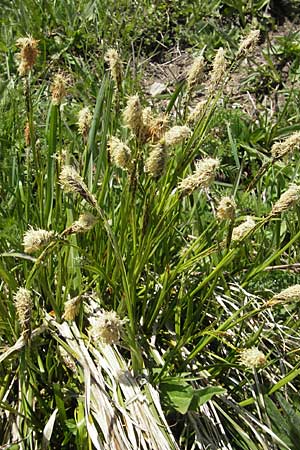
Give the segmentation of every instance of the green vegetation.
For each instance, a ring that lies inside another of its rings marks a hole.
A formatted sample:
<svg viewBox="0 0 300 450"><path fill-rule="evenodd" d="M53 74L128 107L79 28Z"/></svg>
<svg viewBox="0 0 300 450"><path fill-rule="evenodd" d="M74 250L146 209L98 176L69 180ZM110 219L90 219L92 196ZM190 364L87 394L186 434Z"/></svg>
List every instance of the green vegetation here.
<svg viewBox="0 0 300 450"><path fill-rule="evenodd" d="M0 447L15 449L205 449L298 450L300 435L299 364L299 243L300 197L299 168L300 129L299 112L300 34L278 25L278 10L289 2L260 1L168 2L92 0L88 2L27 0L12 2L3 0L1 13L0 148ZM150 96L150 75L159 81L162 70L182 57L177 47L183 50L188 62L182 75L162 82L160 92ZM298 2L290 2L286 14L293 20Z"/></svg>

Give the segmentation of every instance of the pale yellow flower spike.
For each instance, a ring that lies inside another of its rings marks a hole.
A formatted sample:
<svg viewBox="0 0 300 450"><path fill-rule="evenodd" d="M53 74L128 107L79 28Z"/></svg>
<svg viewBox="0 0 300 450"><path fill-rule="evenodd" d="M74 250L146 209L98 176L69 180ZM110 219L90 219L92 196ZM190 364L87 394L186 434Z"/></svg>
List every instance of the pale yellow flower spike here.
<svg viewBox="0 0 300 450"><path fill-rule="evenodd" d="M22 76L26 75L33 67L36 61L37 57L39 53L38 46L39 41L30 36L26 37L20 38L16 41L16 45L20 48L20 52L17 56L19 60L18 72Z"/></svg>
<svg viewBox="0 0 300 450"><path fill-rule="evenodd" d="M31 254L39 250L47 245L54 239L55 235L56 234L52 231L47 231L42 229L38 229L36 230L32 227L30 227L25 233L23 237L23 244L25 253Z"/></svg>
<svg viewBox="0 0 300 450"><path fill-rule="evenodd" d="M255 369L263 366L267 363L266 357L262 351L260 351L257 347L253 347L251 348L242 350L240 354L240 356L239 360L241 364L245 366L249 369Z"/></svg>

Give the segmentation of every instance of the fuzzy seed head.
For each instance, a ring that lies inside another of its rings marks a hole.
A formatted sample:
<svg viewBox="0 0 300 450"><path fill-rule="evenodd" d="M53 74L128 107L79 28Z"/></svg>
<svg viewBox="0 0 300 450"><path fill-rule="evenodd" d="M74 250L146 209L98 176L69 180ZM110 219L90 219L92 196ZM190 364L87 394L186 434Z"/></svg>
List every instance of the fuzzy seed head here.
<svg viewBox="0 0 300 450"><path fill-rule="evenodd" d="M231 197L225 196L223 197L222 197L217 208L217 212L216 215L219 220L227 220L227 219L231 220L235 217L236 203L234 199Z"/></svg>
<svg viewBox="0 0 300 450"><path fill-rule="evenodd" d="M80 215L78 220L76 221L69 227L63 231L62 236L67 236L71 234L83 233L87 232L91 229L92 229L96 222L97 222L97 218L93 215L90 213L84 213Z"/></svg>
<svg viewBox="0 0 300 450"><path fill-rule="evenodd" d="M257 45L260 34L260 30L251 30L247 36L241 40L241 42L238 50L237 57L245 56L245 57L249 55L253 52Z"/></svg>
<svg viewBox="0 0 300 450"><path fill-rule="evenodd" d="M125 124L138 138L143 128L143 112L138 94L133 96L129 97L126 107L123 113L123 116Z"/></svg>
<svg viewBox="0 0 300 450"><path fill-rule="evenodd" d="M262 351L260 351L257 347L253 347L251 348L242 350L240 354L240 356L239 360L241 364L252 370L263 366L266 364L266 357Z"/></svg>
<svg viewBox="0 0 300 450"><path fill-rule="evenodd" d="M155 143L159 141L163 136L167 128L168 124L168 116L163 114L156 116L153 115L150 107L148 107L143 109L142 116L143 123L142 134L142 142L146 142L151 141L149 142Z"/></svg>
<svg viewBox="0 0 300 450"><path fill-rule="evenodd" d="M189 127L185 126L175 126L170 129L170 130L166 132L164 138L165 144L167 147L172 146L174 146L181 143L191 135L191 131Z"/></svg>
<svg viewBox="0 0 300 450"><path fill-rule="evenodd" d="M213 94L214 91L218 86L224 77L226 70L226 65L225 52L224 50L221 46L218 50L213 63L213 69L211 75L209 87L209 92Z"/></svg>
<svg viewBox="0 0 300 450"><path fill-rule="evenodd" d="M188 90L190 91L200 83L202 78L205 66L205 62L204 57L201 55L195 58L193 63L189 69L187 76L187 80Z"/></svg>
<svg viewBox="0 0 300 450"><path fill-rule="evenodd" d="M67 80L66 76L61 73L58 73L54 76L52 84L50 89L52 97L52 103L55 105L60 105L65 97L66 96L66 92Z"/></svg>
<svg viewBox="0 0 300 450"><path fill-rule="evenodd" d="M89 191L81 176L77 172L75 168L69 165L65 165L62 169L60 174L59 181L63 190L67 193L71 192L79 194L83 198L94 207L97 208L97 202L95 198Z"/></svg>
<svg viewBox="0 0 300 450"><path fill-rule="evenodd" d="M160 144L155 145L151 151L149 156L145 163L145 172L149 173L152 177L156 178L160 177L163 173L165 169L168 154L165 146L166 145L158 143Z"/></svg>
<svg viewBox="0 0 300 450"><path fill-rule="evenodd" d="M188 117L187 120L188 123L194 123L198 121L199 119L203 114L205 110L206 102L207 104L206 100L203 100L199 102L194 109L190 112Z"/></svg>
<svg viewBox="0 0 300 450"><path fill-rule="evenodd" d="M220 166L220 162L218 159L210 158L205 158L196 162L195 167L195 171L190 175L184 179L179 183L178 188L184 195L188 195L192 193L196 190L201 188L202 189L208 188L213 182L215 178L215 174L217 170Z"/></svg>
<svg viewBox="0 0 300 450"><path fill-rule="evenodd" d="M79 133L84 137L86 138L90 129L91 124L92 120L92 115L88 107L84 107L79 111L78 116L78 123L77 121Z"/></svg>
<svg viewBox="0 0 300 450"><path fill-rule="evenodd" d="M77 296L67 301L64 306L64 313L62 317L64 320L69 321L74 321L76 316L78 315L80 308L81 301L81 297L79 296Z"/></svg>
<svg viewBox="0 0 300 450"><path fill-rule="evenodd" d="M236 227L233 228L232 235L232 241L235 242L242 240L255 226L255 222L253 218L249 216L248 216L246 220L242 223Z"/></svg>
<svg viewBox="0 0 300 450"><path fill-rule="evenodd" d="M111 345L118 343L121 337L123 326L126 321L126 319L121 320L115 311L107 311L101 310L97 315L89 319L91 324L91 330L90 330L92 338L96 341L100 340L105 344Z"/></svg>
<svg viewBox="0 0 300 450"><path fill-rule="evenodd" d="M114 164L118 167L124 170L128 170L131 168L132 164L132 157L130 148L124 143L116 137L112 136L109 140L108 144L108 148L110 156Z"/></svg>
<svg viewBox="0 0 300 450"><path fill-rule="evenodd" d="M279 304L283 304L291 302L299 302L300 300L300 284L291 286L277 294L273 296L270 300L266 302L266 306L271 306Z"/></svg>
<svg viewBox="0 0 300 450"><path fill-rule="evenodd" d="M30 36L26 37L17 39L16 45L20 48L20 52L17 56L19 60L19 64L18 71L20 76L24 76L31 70L35 63L37 57L39 53L38 46L39 41L34 39Z"/></svg>
<svg viewBox="0 0 300 450"><path fill-rule="evenodd" d="M117 90L119 91L121 90L122 78L122 62L118 53L115 49L110 49L106 52L105 57L105 61L109 64L109 68L111 73L112 78L114 81L116 85Z"/></svg>
<svg viewBox="0 0 300 450"><path fill-rule="evenodd" d="M56 234L52 231L47 231L42 229L38 229L36 230L32 227L30 225L30 227L25 233L23 237L23 244L25 253L31 254L39 250L47 245L54 239L55 235Z"/></svg>
<svg viewBox="0 0 300 450"><path fill-rule="evenodd" d="M295 184L291 184L288 190L281 195L279 199L274 205L271 212L271 215L276 215L286 211L291 207L298 203L299 203L300 199L300 186L299 186Z"/></svg>
<svg viewBox="0 0 300 450"><path fill-rule="evenodd" d="M24 288L19 288L17 292L14 295L14 303L16 310L17 316L20 326L22 332L25 333L30 329L30 322L33 304L30 291Z"/></svg>
<svg viewBox="0 0 300 450"><path fill-rule="evenodd" d="M300 147L300 132L296 132L283 141L274 143L271 149L271 153L272 157L278 159L283 157L294 152L294 151Z"/></svg>

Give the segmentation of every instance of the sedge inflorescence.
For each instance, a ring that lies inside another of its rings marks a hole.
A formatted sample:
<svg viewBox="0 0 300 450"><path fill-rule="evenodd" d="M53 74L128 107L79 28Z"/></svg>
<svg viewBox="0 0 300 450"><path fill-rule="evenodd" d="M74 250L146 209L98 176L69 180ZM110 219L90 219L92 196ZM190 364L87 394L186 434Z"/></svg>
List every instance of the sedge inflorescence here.
<svg viewBox="0 0 300 450"><path fill-rule="evenodd" d="M88 107L83 107L78 113L78 123L77 121L79 133L84 137L86 138L89 132L92 120L92 115Z"/></svg>
<svg viewBox="0 0 300 450"><path fill-rule="evenodd" d="M145 172L149 173L152 177L156 178L160 177L163 173L165 169L166 164L168 155L166 146L162 143L159 143L154 146L153 147L145 163Z"/></svg>
<svg viewBox="0 0 300 450"><path fill-rule="evenodd" d="M49 231L41 229L35 229L31 226L25 233L23 237L23 244L25 253L31 254L41 249L47 245L55 238L55 234L53 231Z"/></svg>
<svg viewBox="0 0 300 450"><path fill-rule="evenodd" d="M183 142L191 135L191 131L190 128L184 125L185 126L174 126L167 131L164 136L164 142L167 147L174 146Z"/></svg>
<svg viewBox="0 0 300 450"><path fill-rule="evenodd" d="M236 205L237 207L235 200L231 197L225 196L221 198L217 208L216 217L220 220L225 220L229 219L231 220L235 217Z"/></svg>
<svg viewBox="0 0 300 450"><path fill-rule="evenodd" d="M217 159L208 157L196 162L195 165L195 171L190 175L185 178L179 183L178 187L179 191L181 191L183 195L191 194L196 190L202 188L207 188L214 182L216 172L220 165L220 161Z"/></svg>
<svg viewBox="0 0 300 450"><path fill-rule="evenodd" d="M56 73L58 74L55 74L50 88L52 99L53 106L54 105L60 105L65 97L67 92L67 87L68 79L65 75L61 73Z"/></svg>
<svg viewBox="0 0 300 450"><path fill-rule="evenodd" d="M260 34L260 30L251 30L246 37L245 37L241 40L237 54L237 58L243 56L247 57L248 56L253 52L257 45L259 38Z"/></svg>
<svg viewBox="0 0 300 450"><path fill-rule="evenodd" d="M295 184L291 184L289 188L283 193L274 205L271 211L271 215L277 215L288 210L291 207L300 202L300 186Z"/></svg>
<svg viewBox="0 0 300 450"><path fill-rule="evenodd" d="M121 90L122 80L122 62L117 50L113 49L108 49L105 55L105 61L108 63L112 79L114 80L116 87L116 88L119 92Z"/></svg>
<svg viewBox="0 0 300 450"><path fill-rule="evenodd" d="M110 157L114 164L118 167L124 170L128 170L131 169L132 165L132 157L130 148L123 142L118 138L114 136L109 137L108 145L108 149Z"/></svg>
<svg viewBox="0 0 300 450"><path fill-rule="evenodd" d="M74 321L79 312L80 308L81 300L81 296L77 296L77 297L72 298L65 303L64 308L64 313L62 317L64 320L69 321Z"/></svg>
<svg viewBox="0 0 300 450"><path fill-rule="evenodd" d="M250 216L248 216L245 221L236 227L233 228L232 235L232 241L234 242L242 240L250 231L254 229L256 224L255 223L254 219Z"/></svg>
<svg viewBox="0 0 300 450"><path fill-rule="evenodd" d="M129 97L127 104L123 112L123 117L125 125L133 132L135 136L139 138L143 130L143 111L138 94L133 96Z"/></svg>
<svg viewBox="0 0 300 450"><path fill-rule="evenodd" d="M123 329L123 327L127 320L125 319L121 319L114 310L109 311L101 310L99 312L89 319L91 324L90 334L94 341L100 341L105 344L111 345L116 344L120 341Z"/></svg>
<svg viewBox="0 0 300 450"><path fill-rule="evenodd" d="M78 194L94 207L97 208L97 202L94 196L89 192L88 188L82 178L78 173L74 167L69 165L66 165L62 168L59 179L62 189L67 193L74 193Z"/></svg>
<svg viewBox="0 0 300 450"><path fill-rule="evenodd" d="M279 159L290 154L294 152L295 150L300 148L300 132L295 132L285 139L285 140L277 142L274 143L271 149L271 154L274 159Z"/></svg>
<svg viewBox="0 0 300 450"><path fill-rule="evenodd" d="M92 214L90 213L84 213L79 216L79 219L74 222L71 226L67 228L63 231L62 236L67 236L71 234L84 233L85 233L92 229L96 223L98 219Z"/></svg>
<svg viewBox="0 0 300 450"><path fill-rule="evenodd" d="M21 76L26 75L33 67L36 61L37 57L39 53L38 46L39 41L30 36L20 38L16 41L16 45L20 48L20 53L18 53L17 57L19 61L18 71Z"/></svg>
<svg viewBox="0 0 300 450"><path fill-rule="evenodd" d="M224 48L220 47L217 52L215 58L213 62L213 68L212 72L210 76L209 91L211 93L213 93L223 79L226 72L226 64L225 53Z"/></svg>
<svg viewBox="0 0 300 450"><path fill-rule="evenodd" d="M33 304L31 296L31 292L27 289L23 288L19 288L14 295L14 303L16 310L18 320L22 332L25 333L30 329L30 322Z"/></svg>
<svg viewBox="0 0 300 450"><path fill-rule="evenodd" d="M283 304L293 302L299 302L300 300L300 285L296 284L285 289L279 293L274 295L270 300L266 302L266 306L271 306L279 304Z"/></svg>
<svg viewBox="0 0 300 450"><path fill-rule="evenodd" d="M245 349L240 352L239 361L239 362L247 368L252 370L261 367L265 365L267 361L265 356L263 352L258 349L258 348L254 346L251 348Z"/></svg>
<svg viewBox="0 0 300 450"><path fill-rule="evenodd" d="M189 69L187 76L187 81L188 91L190 91L194 88L201 82L203 75L205 66L205 62L204 58L201 54L200 56L196 57L193 62L190 68Z"/></svg>

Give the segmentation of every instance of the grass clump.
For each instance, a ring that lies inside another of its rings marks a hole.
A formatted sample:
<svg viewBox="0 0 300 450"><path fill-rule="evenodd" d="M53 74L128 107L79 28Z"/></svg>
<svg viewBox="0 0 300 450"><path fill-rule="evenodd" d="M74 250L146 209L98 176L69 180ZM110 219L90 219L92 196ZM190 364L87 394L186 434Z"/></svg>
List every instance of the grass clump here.
<svg viewBox="0 0 300 450"><path fill-rule="evenodd" d="M281 101L273 111L264 96L252 97L247 88L256 69L249 63L259 55L271 66L273 55L261 52L258 29L234 30L238 36L232 49L228 44L197 51L182 79L162 93L150 97L138 82L137 65L111 43L109 36L98 55L84 49L94 49L95 40L88 32L88 25L96 26L98 15L104 12L95 1L86 6L69 2L65 9L59 1L56 12L49 3L41 13L50 32L43 37L39 15L26 30L16 37L7 26L6 59L1 107L4 119L1 123L1 200L0 395L0 444L25 449L49 448L172 449L216 448L237 449L295 449L300 407L294 396L299 388L297 355L299 343L298 284L299 231L295 222L299 212L298 118L294 67L288 82L280 84ZM20 43L33 46L21 70L14 58ZM59 26L69 16L63 48ZM230 98L239 80L241 97ZM6 22L22 14L21 6ZM84 31L89 36L85 43L78 38ZM23 5L34 13L32 2ZM19 26L26 26L25 15Z"/></svg>

